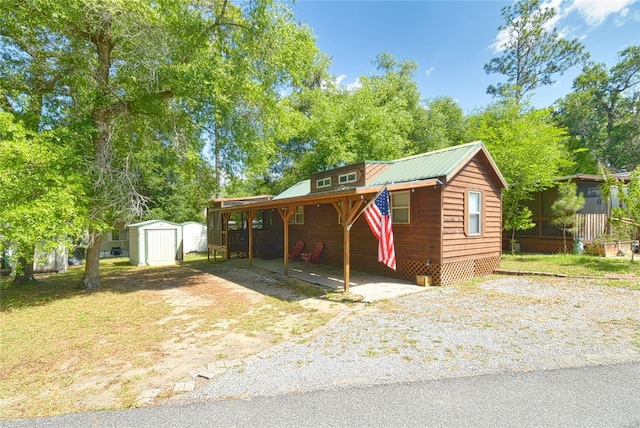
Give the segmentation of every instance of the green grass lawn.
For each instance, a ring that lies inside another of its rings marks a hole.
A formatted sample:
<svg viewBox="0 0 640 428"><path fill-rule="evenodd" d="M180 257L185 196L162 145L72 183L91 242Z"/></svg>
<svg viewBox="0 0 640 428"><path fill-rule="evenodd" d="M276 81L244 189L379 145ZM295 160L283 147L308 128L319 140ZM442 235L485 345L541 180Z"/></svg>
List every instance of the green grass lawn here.
<svg viewBox="0 0 640 428"><path fill-rule="evenodd" d="M126 257L100 260L101 287L91 290L79 289L85 266L73 266L64 274L38 275L35 283L15 284L12 277L0 276L0 419L34 417L82 411L134 407L136 396L154 382L147 380L161 374L165 358L175 362L183 343L193 343L190 348L195 352L201 347L214 345L228 336L237 342L243 341L257 352L292 335L310 331L325 323L339 311L339 307L322 312L303 307L294 293L290 299L252 292L250 288L230 282L226 283L215 274L224 264L207 261L206 255L188 255L182 265L154 267L132 267ZM246 357L240 346L226 349L228 359ZM275 289L285 287L301 293L303 288L284 282L270 285ZM208 362L222 357L218 354L212 354ZM190 361L187 352L184 360Z"/></svg>
<svg viewBox="0 0 640 428"><path fill-rule="evenodd" d="M629 286L636 289L640 289L640 260L633 262L628 258L609 258L587 255L576 255L570 254L566 255L522 254L515 255L505 254L502 258L500 268L504 270L527 272L541 272L583 277L600 277L607 280L607 284ZM611 278L623 278L620 280L611 280Z"/></svg>

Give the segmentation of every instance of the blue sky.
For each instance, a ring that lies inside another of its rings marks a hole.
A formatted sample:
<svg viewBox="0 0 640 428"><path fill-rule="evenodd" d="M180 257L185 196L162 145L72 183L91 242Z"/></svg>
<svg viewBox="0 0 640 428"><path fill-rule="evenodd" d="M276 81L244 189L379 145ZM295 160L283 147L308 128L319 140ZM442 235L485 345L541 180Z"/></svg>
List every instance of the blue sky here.
<svg viewBox="0 0 640 428"><path fill-rule="evenodd" d="M372 62L379 53L388 52L398 59L411 59L419 65L416 79L424 100L440 96L450 96L457 100L467 114L493 101L486 93L487 86L504 80L504 76L485 74L483 66L493 58L501 54L494 46L500 41L498 27L503 24L501 9L513 2L492 0L441 0L387 1L298 0L292 7L297 21L308 24L316 35L318 48L332 57L331 73L344 87L356 83L358 77L376 72ZM558 13L555 25L568 38L578 38L595 61L605 63L609 69L617 62L617 51L632 45L640 45L640 0L547 0L545 4L553 6ZM552 87L538 89L532 101L536 107L549 106L557 99L570 92L573 79L580 71L576 69L556 77L557 83Z"/></svg>

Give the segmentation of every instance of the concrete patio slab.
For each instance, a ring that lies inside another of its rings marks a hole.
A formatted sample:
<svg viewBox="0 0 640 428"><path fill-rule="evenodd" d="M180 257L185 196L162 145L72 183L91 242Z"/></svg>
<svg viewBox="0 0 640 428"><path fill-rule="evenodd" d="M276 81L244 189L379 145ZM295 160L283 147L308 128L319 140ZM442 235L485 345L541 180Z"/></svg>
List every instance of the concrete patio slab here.
<svg viewBox="0 0 640 428"><path fill-rule="evenodd" d="M386 277L353 270L350 273L350 292L362 296L364 302L372 302L427 290L429 287L418 286L414 283L405 280ZM306 265L299 262L292 262L289 266L289 276L314 284L326 287L338 291L342 291L344 286L344 277L342 268L320 264L312 264ZM260 259L253 259L253 265L275 273L284 274L284 263L283 259L264 260Z"/></svg>

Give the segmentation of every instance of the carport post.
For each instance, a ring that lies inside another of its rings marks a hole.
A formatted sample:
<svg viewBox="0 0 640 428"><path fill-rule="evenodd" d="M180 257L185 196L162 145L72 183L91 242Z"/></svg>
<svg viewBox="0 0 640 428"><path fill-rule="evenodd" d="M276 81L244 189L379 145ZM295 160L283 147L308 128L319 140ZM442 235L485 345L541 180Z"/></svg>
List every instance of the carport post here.
<svg viewBox="0 0 640 428"><path fill-rule="evenodd" d="M358 215L356 215L363 203L362 196L360 200L348 202L345 197L340 203L334 202L333 204L334 208L342 220L343 228L343 265L344 287L344 292L349 293L350 273L350 230Z"/></svg>
<svg viewBox="0 0 640 428"><path fill-rule="evenodd" d="M283 245L284 249L284 272L285 276L289 276L289 266L288 255L289 245L288 247L289 239L289 221L294 213L295 211L295 206L293 207L285 207L278 209L278 213L279 213L283 221L284 225L284 241Z"/></svg>
<svg viewBox="0 0 640 428"><path fill-rule="evenodd" d="M251 210L246 213L248 221L248 250L249 266L253 266L253 220L257 211Z"/></svg>
<svg viewBox="0 0 640 428"><path fill-rule="evenodd" d="M343 268L344 272L344 293L349 293L350 273L350 226L348 226L346 222L343 222L343 245L344 249L343 254L344 264Z"/></svg>

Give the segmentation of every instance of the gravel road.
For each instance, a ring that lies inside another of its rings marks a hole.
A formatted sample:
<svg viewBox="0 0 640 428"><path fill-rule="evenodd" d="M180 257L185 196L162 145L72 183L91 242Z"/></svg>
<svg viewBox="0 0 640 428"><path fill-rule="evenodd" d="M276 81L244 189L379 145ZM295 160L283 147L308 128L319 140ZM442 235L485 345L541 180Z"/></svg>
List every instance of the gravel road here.
<svg viewBox="0 0 640 428"><path fill-rule="evenodd" d="M553 278L502 277L477 284L427 288L422 292L372 304L356 306L348 316L329 328L320 330L311 338L282 349L270 356L247 365L231 368L198 390L178 397L173 401L188 402L226 398L248 398L400 382L470 376L506 372L516 372L634 362L640 361L640 291L600 286L596 281Z"/></svg>

